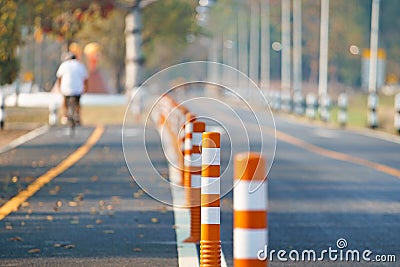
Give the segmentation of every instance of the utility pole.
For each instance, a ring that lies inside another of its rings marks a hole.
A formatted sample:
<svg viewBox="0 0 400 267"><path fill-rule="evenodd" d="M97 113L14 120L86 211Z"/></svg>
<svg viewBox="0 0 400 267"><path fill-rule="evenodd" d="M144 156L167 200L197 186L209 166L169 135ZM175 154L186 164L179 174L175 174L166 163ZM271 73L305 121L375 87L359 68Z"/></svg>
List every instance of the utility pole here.
<svg viewBox="0 0 400 267"><path fill-rule="evenodd" d="M378 48L379 26L379 10L380 0L373 0L372 5L371 23L370 44L370 49L369 72L369 79L368 90L369 88L368 105L369 110L368 119L368 123L371 128L375 128L378 127L377 107L378 107L377 84L377 60Z"/></svg>
<svg viewBox="0 0 400 267"><path fill-rule="evenodd" d="M301 93L302 85L302 0L294 0L293 3L293 87L294 93Z"/></svg>
<svg viewBox="0 0 400 267"><path fill-rule="evenodd" d="M270 5L269 0L261 0L261 17L260 15L261 21L261 63L260 70L261 88L264 91L270 89Z"/></svg>
<svg viewBox="0 0 400 267"><path fill-rule="evenodd" d="M141 0L137 0L134 5L130 9L130 13L126 16L125 21L125 29L126 51L126 65L125 86L125 90L129 91L136 88L140 86L142 71L144 60L141 48L142 43L142 39L141 35L142 31L142 17L141 8L140 4Z"/></svg>
<svg viewBox="0 0 400 267"><path fill-rule="evenodd" d="M260 11L259 0L252 0L250 8L250 38L249 69L249 75L253 82L258 85L259 83L259 39L260 15Z"/></svg>
<svg viewBox="0 0 400 267"><path fill-rule="evenodd" d="M321 12L320 35L320 47L319 70L319 82L318 87L320 110L320 114L323 121L329 121L329 110L328 112L329 100L327 91L328 77L328 48L329 26L329 0L321 0Z"/></svg>
<svg viewBox="0 0 400 267"><path fill-rule="evenodd" d="M291 97L290 98L291 76L291 34L290 11L291 7L290 4L290 0L281 0L281 23L282 27L281 34L282 43L281 58L281 93L279 98L282 98L282 109L285 111L291 111L290 105Z"/></svg>

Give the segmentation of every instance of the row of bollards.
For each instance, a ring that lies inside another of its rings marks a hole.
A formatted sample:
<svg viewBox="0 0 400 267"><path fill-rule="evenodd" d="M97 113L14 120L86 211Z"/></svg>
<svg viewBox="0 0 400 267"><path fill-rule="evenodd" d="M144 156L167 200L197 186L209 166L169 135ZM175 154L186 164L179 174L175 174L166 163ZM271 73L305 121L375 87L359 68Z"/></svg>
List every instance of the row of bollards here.
<svg viewBox="0 0 400 267"><path fill-rule="evenodd" d="M206 132L206 124L185 109L180 112L180 117L185 116L185 120L179 128L180 130L175 129L175 120L172 113L176 108L176 102L166 98L160 101L157 123L162 123L161 127L166 127L173 138L177 139L180 146L176 151L183 154L182 180L185 190L185 198L186 206L190 208L190 226L189 237L183 242L200 243L200 267L221 267L221 227L221 202L220 186L221 164L221 147L220 132ZM267 200L266 169L265 161L260 154L247 152L235 155L233 184L234 183L233 199L234 219L233 223L234 229L233 237L234 267L264 267L268 265L267 261L258 259L258 252L266 247L268 239L267 222Z"/></svg>
<svg viewBox="0 0 400 267"><path fill-rule="evenodd" d="M332 106L332 101L328 95L324 95L318 96L312 93L307 94L305 100L300 92L293 92L293 99L291 99L291 94L287 92L271 91L269 94L269 99L270 107L275 110L282 110L286 112L293 112L298 115L304 115L310 119L316 119L319 115L322 121L327 122L331 119L330 111ZM367 102L367 106L368 110L367 115L367 126L374 129L378 127L378 105L379 100L377 94L372 93L368 95ZM348 118L348 111L349 101L346 93L342 93L338 95L337 102L338 111L337 112L337 120L341 127L347 126ZM394 106L395 110L394 121L394 128L400 135L400 92L394 98Z"/></svg>

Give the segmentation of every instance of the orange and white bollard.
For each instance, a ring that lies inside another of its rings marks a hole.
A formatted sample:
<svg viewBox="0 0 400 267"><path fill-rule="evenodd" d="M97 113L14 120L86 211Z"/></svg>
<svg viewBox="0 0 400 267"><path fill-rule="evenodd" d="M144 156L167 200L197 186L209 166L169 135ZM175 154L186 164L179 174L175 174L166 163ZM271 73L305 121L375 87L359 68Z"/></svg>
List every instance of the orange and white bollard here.
<svg viewBox="0 0 400 267"><path fill-rule="evenodd" d="M192 148L190 160L190 187L188 191L187 189L190 208L191 219L190 228L190 237L183 242L192 242L197 243L200 241L201 223L201 209L200 205L201 197L201 189L202 157L201 151L202 138L202 134L205 130L205 123L200 121L193 121L193 129L191 142Z"/></svg>
<svg viewBox="0 0 400 267"><path fill-rule="evenodd" d="M202 160L201 183L201 229L200 252L200 267L217 267L221 266L221 252L220 229L220 134L217 132L204 132L202 136Z"/></svg>
<svg viewBox="0 0 400 267"><path fill-rule="evenodd" d="M235 156L234 167L234 185L233 198L234 216L233 245L234 267L266 267L269 262L259 260L257 255L260 250L265 248L268 239L267 220L267 200L266 169L265 160L257 153L249 153L240 153Z"/></svg>
<svg viewBox="0 0 400 267"><path fill-rule="evenodd" d="M191 186L191 164L192 158L191 160L192 150L192 139L193 129L194 115L190 113L188 113L186 117L186 122L184 126L185 137L184 142L184 156L183 179L183 183L182 183L185 189L185 193L186 205L190 205L189 192L188 192Z"/></svg>

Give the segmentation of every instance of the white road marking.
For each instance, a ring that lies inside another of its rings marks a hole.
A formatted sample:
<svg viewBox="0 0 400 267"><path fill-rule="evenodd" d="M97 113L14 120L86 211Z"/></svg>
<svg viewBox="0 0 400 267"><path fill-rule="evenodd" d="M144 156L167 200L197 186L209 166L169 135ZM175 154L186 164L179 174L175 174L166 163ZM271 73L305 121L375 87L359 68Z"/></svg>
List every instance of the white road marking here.
<svg viewBox="0 0 400 267"><path fill-rule="evenodd" d="M178 257L178 261L179 267L185 267L189 266L194 267L199 267L199 259L196 246L194 243L183 243L183 240L190 236L190 214L188 208L181 208L178 206L184 206L185 197L184 194L184 187L173 186L180 180L180 172L174 168L170 166L169 171L170 169L171 190L173 202L173 207L175 223L175 227L177 242ZM227 267L226 260L221 247L221 267Z"/></svg>
<svg viewBox="0 0 400 267"><path fill-rule="evenodd" d="M3 153L4 153L17 147L41 135L47 132L50 128L48 125L46 125L31 131L28 133L12 141L8 144L0 148L0 154Z"/></svg>

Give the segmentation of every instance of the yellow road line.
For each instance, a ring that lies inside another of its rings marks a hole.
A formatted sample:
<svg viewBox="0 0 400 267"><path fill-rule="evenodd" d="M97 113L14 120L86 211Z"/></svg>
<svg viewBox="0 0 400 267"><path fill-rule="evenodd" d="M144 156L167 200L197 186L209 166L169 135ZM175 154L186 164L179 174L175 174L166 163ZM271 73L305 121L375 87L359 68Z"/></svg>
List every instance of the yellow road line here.
<svg viewBox="0 0 400 267"><path fill-rule="evenodd" d="M327 157L341 161L354 163L355 164L371 168L383 173L388 174L395 177L400 178L400 170L381 164L364 159L339 152L319 147L306 142L302 140L282 132L277 130L276 133L276 137L281 140L285 142L305 149L311 152Z"/></svg>
<svg viewBox="0 0 400 267"><path fill-rule="evenodd" d="M24 190L20 192L1 207L0 208L0 221L2 220L11 213L17 211L19 206L32 196L44 186L60 174L62 173L77 162L84 156L88 153L91 148L96 144L102 135L104 131L104 126L97 126L91 135L85 143L71 154L59 164L38 178L32 183Z"/></svg>

